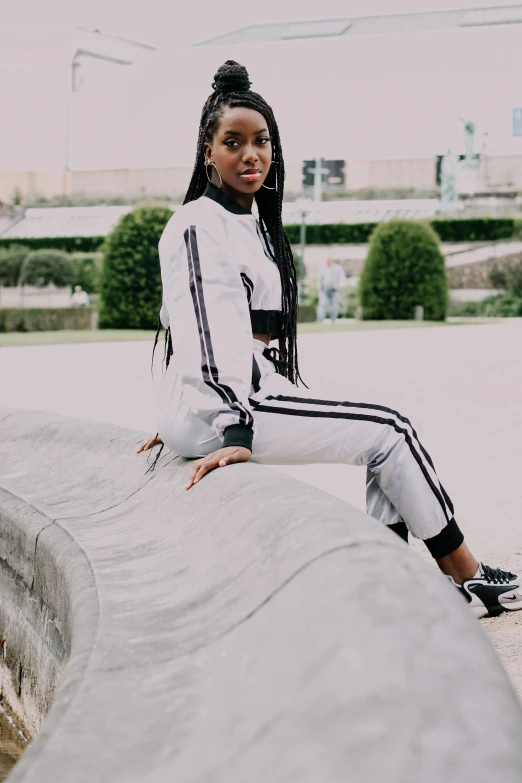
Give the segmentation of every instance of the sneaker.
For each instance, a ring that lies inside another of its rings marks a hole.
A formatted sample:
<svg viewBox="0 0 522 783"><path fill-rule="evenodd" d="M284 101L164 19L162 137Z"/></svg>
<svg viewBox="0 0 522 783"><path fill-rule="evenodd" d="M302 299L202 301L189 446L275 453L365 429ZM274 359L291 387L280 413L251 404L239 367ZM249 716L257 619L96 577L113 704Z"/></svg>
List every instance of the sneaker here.
<svg viewBox="0 0 522 783"><path fill-rule="evenodd" d="M465 581L459 586L451 577L447 577L459 590L468 603L471 609L477 618L497 616L505 611L512 611L522 609L522 592L519 587L522 582L515 574L485 565L481 563L478 575Z"/></svg>

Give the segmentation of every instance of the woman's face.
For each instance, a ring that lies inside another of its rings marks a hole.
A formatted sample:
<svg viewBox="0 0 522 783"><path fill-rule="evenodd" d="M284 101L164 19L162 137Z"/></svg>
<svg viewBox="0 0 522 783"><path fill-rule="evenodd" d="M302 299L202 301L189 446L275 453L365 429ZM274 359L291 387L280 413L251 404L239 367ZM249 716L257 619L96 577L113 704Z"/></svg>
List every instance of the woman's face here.
<svg viewBox="0 0 522 783"><path fill-rule="evenodd" d="M212 182L247 209L251 208L254 194L260 189L269 172L272 159L272 147L267 125L263 115L253 109L242 107L233 107L225 110L214 133L211 143L205 143L204 148L205 159L208 163L211 159L216 166L209 166L207 170L212 173Z"/></svg>

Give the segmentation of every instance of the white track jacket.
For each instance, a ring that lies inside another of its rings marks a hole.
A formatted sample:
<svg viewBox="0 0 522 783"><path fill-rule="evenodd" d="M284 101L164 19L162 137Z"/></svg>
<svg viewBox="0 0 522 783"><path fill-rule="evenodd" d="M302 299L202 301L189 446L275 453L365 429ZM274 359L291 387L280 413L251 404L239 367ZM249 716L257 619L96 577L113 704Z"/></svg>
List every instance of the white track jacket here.
<svg viewBox="0 0 522 783"><path fill-rule="evenodd" d="M177 209L166 227L159 243L163 296L160 318L163 326L170 329L173 348L172 364L185 401L196 416L209 425L226 446L241 445L251 449L255 430L249 399L256 370L252 334L259 333L279 337L281 329L281 284L279 271L271 256L256 216L239 205L210 182L203 196Z"/></svg>

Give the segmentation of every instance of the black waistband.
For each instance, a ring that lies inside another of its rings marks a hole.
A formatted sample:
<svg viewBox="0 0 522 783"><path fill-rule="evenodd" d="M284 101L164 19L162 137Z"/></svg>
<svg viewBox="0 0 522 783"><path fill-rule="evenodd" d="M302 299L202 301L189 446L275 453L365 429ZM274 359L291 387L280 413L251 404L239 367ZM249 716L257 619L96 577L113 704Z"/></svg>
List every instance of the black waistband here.
<svg viewBox="0 0 522 783"><path fill-rule="evenodd" d="M281 336L282 332L282 317L280 311L272 310L250 310L251 319L252 333L265 334L275 338Z"/></svg>

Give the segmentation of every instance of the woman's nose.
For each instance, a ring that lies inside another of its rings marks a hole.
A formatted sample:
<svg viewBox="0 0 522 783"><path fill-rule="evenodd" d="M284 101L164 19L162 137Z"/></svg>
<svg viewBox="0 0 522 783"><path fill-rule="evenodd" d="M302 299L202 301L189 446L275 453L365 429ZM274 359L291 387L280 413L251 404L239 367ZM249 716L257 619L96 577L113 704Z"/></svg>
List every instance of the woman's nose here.
<svg viewBox="0 0 522 783"><path fill-rule="evenodd" d="M254 146L250 146L244 149L243 160L247 162L257 161L258 159L257 151Z"/></svg>

